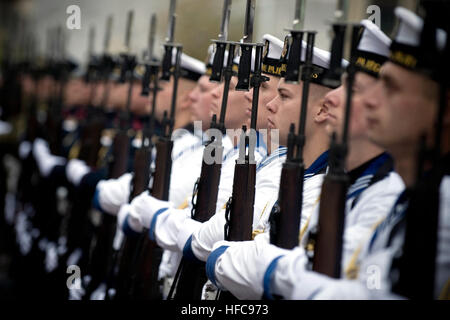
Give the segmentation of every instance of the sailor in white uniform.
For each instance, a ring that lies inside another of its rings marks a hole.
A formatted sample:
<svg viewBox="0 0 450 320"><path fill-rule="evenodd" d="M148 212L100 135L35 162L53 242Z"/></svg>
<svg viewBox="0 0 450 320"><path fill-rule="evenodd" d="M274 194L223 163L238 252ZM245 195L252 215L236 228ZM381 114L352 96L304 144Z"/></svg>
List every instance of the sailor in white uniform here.
<svg viewBox="0 0 450 320"><path fill-rule="evenodd" d="M311 178L305 183L308 193L304 198L312 202L305 201L309 206L314 204L320 192L321 180L320 176L322 175L327 162L327 137L325 129L325 122L326 116L320 115L314 118L319 112L319 107L324 96L331 89L318 82L313 82L310 88L310 95L308 101L308 108L311 116L307 121L307 135L311 136L311 144L306 146L308 154L304 165L308 168L305 173ZM286 158L286 148L281 146L257 167L253 224L253 235L269 230L263 221L267 221L268 213L272 209L268 205L268 200L278 193L282 165ZM299 119L301 99L301 85L287 84L281 79L278 86L278 95L265 106L268 112L267 120L269 128L279 129L280 144L286 146L289 124L293 119ZM202 261L206 261L215 243L224 239L225 210L222 210L192 234L191 240L184 246L184 255L194 257ZM318 73L323 74L328 68L330 54L327 52L314 47L313 56L313 63ZM321 79L316 75L311 75L311 79ZM305 61L303 56L300 61Z"/></svg>
<svg viewBox="0 0 450 320"><path fill-rule="evenodd" d="M382 66L379 81L365 97L367 116L369 121L368 134L371 140L385 147L393 156L399 173L407 188L398 198L387 218L379 224L356 260L359 271L354 279L332 279L316 273L297 268L297 279L291 278L295 284L290 291L283 291L281 283L281 274L300 262L287 256L280 259L272 278L270 287L272 291L296 299L312 298L317 299L383 299L410 298L410 292L398 292L396 286L400 271L396 266L396 261L401 260L405 252L405 234L408 215L412 213L417 202L412 193L416 178L417 153L420 147L420 140L424 133L433 138L439 101L437 79L432 75L442 73L448 75L448 69L443 69L441 63L448 55L433 61L427 60L420 49L420 36L425 22L421 18L405 8L396 8L395 13L400 22L397 34L391 46L390 60ZM442 115L443 126L441 150L442 162L441 171L436 180L439 197L438 206L438 224L436 234L435 277L432 295L433 299L449 299L450 267L450 191L449 160L450 144L448 139L450 132L448 120L450 116L448 101ZM443 49L446 36L442 30L434 30L430 37L436 39L438 51ZM427 289L419 285L422 270L418 270L412 263L406 267L414 270L417 278L411 281L411 285L420 291ZM419 251L415 253L414 262L422 265L426 256L425 252ZM427 210L417 222L427 225L432 212ZM428 240L418 233L412 235L424 243ZM428 139L426 144L431 147L434 143ZM437 171L430 170L430 176ZM429 180L426 175L420 179Z"/></svg>
<svg viewBox="0 0 450 320"><path fill-rule="evenodd" d="M203 148L204 138L201 129L194 129L192 132L183 127L189 122L184 122L182 127L175 127L172 137L174 144L172 152L172 166L171 187L174 191L169 192L169 200L176 206L181 204L184 199L180 197L180 193L188 192L182 188L186 185L182 180L186 179L194 183L197 176L194 172L199 172L200 166L192 159L201 158ZM117 179L104 180L98 183L96 193L94 197L94 204L105 213L116 215L119 210L121 205L129 201L133 173L127 173ZM206 70L204 63L185 54L181 55L181 69L202 75L198 81L203 83L204 74ZM171 87L170 82L167 84L161 83L162 90L157 94L157 119L162 120L163 111L159 108L165 109L170 106L171 94ZM191 101L190 95L194 91L199 84L196 87L183 93L183 97L178 97L175 118L179 115L181 110L189 116L190 123L191 112L185 112L190 109ZM184 170L189 161L189 171ZM150 178L150 185L154 182ZM174 122L180 124L180 120ZM155 152L152 159L155 160ZM152 163L152 168L154 167L154 163ZM184 81L182 77L180 81Z"/></svg>
<svg viewBox="0 0 450 320"><path fill-rule="evenodd" d="M145 223L156 225L154 235L158 244L163 245L171 244L171 250L183 250L185 257L192 257L205 261L208 254L214 243L224 238L225 212L223 206L220 211L202 226L202 224L192 220L186 214L183 220L180 215L175 216L167 211L160 213L155 209L149 216L152 220L148 219ZM267 201L267 195L278 192L281 166L285 159L286 148L280 146L258 165L257 172L255 210L255 216L261 216ZM308 125L312 137L314 135L315 146L322 146L320 150L313 149L318 158L314 164L310 166L312 175L323 171L327 163L326 159L327 137L324 120L315 122L311 121ZM258 113L259 130L263 128L267 123L268 114L273 113L278 114L284 111L279 108L280 106L268 108L270 101L269 96L262 94L263 100L259 102L265 102L264 110ZM282 50L283 42L269 35L264 35L265 40L269 41L268 57L278 60ZM206 235L206 244L199 253L205 257L197 256L198 252L192 254L193 240L197 229L203 230L202 235ZM272 70L270 82L277 79L276 77L282 75L283 66L274 61L269 66L270 60L265 58L263 68L266 72ZM316 48L314 61L324 72L329 62L329 54ZM296 94L298 98L291 102L291 106L299 116L300 99L301 95L300 85L293 85L291 94ZM312 100L316 105L320 105L316 102L323 98L323 92L331 90L317 84ZM140 206L147 208L152 207L164 210L163 204L155 202ZM282 136L281 144L285 143L287 139L287 129ZM247 96L251 103L251 92ZM135 219L129 219L131 225ZM272 92L272 99L276 94ZM231 189L227 195L231 196ZM150 227L150 234L154 233ZM321 139L315 138L321 135ZM163 234L160 230L166 230ZM233 186L230 180L229 185Z"/></svg>
<svg viewBox="0 0 450 320"><path fill-rule="evenodd" d="M358 47L358 71L355 80L355 92L352 99L352 112L349 133L349 153L346 166L352 183L347 193L346 216L343 244L343 265L346 266L355 252L367 241L373 227L387 215L396 198L403 189L403 184L398 175L392 171L392 162L389 156L380 148L372 144L366 135L367 125L363 116L364 105L361 100L362 95L375 83L380 63L386 60L390 41L371 21L362 21L365 29ZM214 282L242 299L257 299L263 296L270 298L275 294L280 295L278 291L274 292L269 289L273 273L278 271L277 262L283 260L282 255L295 256L297 260L290 260L290 267L306 269L314 247L314 235L317 224L319 210L317 201L316 208L308 221L302 226L300 234L301 246L291 250L285 250L267 243L267 235L257 236L254 242L238 243L223 242L215 245L216 250L208 257L207 268L208 277ZM327 122L330 133L343 126L343 114L345 102L344 85L324 96L323 108L328 114ZM285 293L297 284L292 278L284 278L283 298L294 298ZM285 277L293 276L294 270L283 269ZM349 269L342 268L344 272Z"/></svg>
<svg viewBox="0 0 450 320"><path fill-rule="evenodd" d="M135 226L142 221L144 226L150 225L150 232L151 236L155 237L159 245L181 252L187 240L191 235L194 229L196 229L202 224L190 219L190 210L185 210L185 214L174 210L164 210L167 206L164 202L160 202L155 199L151 199L147 198L147 201L143 199L142 204L138 204L137 198L135 208L131 208L132 216L129 220L130 224ZM231 195L235 161L239 155L237 146L233 155L225 157L222 168L216 208L216 212L223 210L225 204ZM255 157L260 166L267 166L273 159L277 159L285 153L283 149L275 151L272 155L266 158L267 150L267 135L259 134ZM241 98L241 103L234 99L228 99L229 108L227 110L227 118L229 118L228 112L238 107L242 109L242 101L248 107L244 109L247 125L251 114L246 110L251 109L252 96L251 92L244 93L234 90L231 86L229 96L235 95ZM260 102L265 104L272 100L275 95L279 74L268 74L272 78L260 90ZM283 42L270 35L266 35L262 38L268 41L268 55L278 62L281 52ZM257 130L266 129L266 123L263 112L259 112L257 123ZM222 90L216 90L216 105L222 99ZM232 79L232 86L236 85L236 80L234 76ZM281 72L281 66L277 72ZM234 60L238 61L238 57ZM151 208L150 210L143 208Z"/></svg>

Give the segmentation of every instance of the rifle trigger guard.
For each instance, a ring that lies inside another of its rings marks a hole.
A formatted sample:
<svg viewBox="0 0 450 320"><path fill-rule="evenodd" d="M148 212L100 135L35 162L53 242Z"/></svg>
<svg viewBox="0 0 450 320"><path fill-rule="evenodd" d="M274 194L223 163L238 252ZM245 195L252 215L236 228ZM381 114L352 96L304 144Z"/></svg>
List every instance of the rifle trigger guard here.
<svg viewBox="0 0 450 320"><path fill-rule="evenodd" d="M194 185L192 197L191 202L192 206L191 213L191 218L194 219L194 217L196 209L196 196L198 192L198 187L200 179L201 178L198 178Z"/></svg>
<svg viewBox="0 0 450 320"><path fill-rule="evenodd" d="M230 197L226 204L225 218L226 222L224 226L224 236L225 240L228 240L229 236L230 214L233 200L233 199L234 198Z"/></svg>

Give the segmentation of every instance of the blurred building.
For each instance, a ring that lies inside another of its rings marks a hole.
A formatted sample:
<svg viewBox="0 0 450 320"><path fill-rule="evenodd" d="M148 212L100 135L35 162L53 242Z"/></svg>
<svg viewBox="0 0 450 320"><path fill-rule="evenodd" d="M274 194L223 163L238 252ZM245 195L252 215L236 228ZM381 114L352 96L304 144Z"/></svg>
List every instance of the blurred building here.
<svg viewBox="0 0 450 320"><path fill-rule="evenodd" d="M141 57L147 43L150 17L152 13L156 13L158 18L156 44L160 55L167 30L168 13L170 1L166 0L51 0L10 0L1 2L0 13L1 25L0 38L11 34L11 29L17 30L15 35L21 35L25 29L36 39L35 43L36 51L41 54L45 54L48 30L59 25L63 26L67 37L67 51L71 56L83 61L87 58L88 37L89 27L95 27L95 35L94 52L99 53L103 50L103 41L107 16L112 15L114 19L110 49L111 53L118 53L123 49L125 34L125 23L128 10L134 10L134 20L131 44L132 51ZM210 39L215 39L219 31L223 0L178 0L176 9L177 17L175 32L175 40L183 44L185 52L199 59L204 59L205 50L210 43ZM282 39L288 33L284 30L293 24L295 0L257 0L254 27L254 41L260 39L263 34L270 33ZM366 9L372 4L380 7L381 28L389 34L393 27L393 8L399 4L414 10L417 8L418 0L350 0L345 2L345 16L347 20L356 21L372 16ZM334 13L338 0L306 0L304 28L318 30L316 46L328 50L330 41L329 24L334 18ZM229 34L229 40L239 40L242 36L246 0L233 0ZM81 29L70 30L65 27L69 14L65 12L69 5L78 5L81 11ZM17 47L25 51L23 37L16 36Z"/></svg>

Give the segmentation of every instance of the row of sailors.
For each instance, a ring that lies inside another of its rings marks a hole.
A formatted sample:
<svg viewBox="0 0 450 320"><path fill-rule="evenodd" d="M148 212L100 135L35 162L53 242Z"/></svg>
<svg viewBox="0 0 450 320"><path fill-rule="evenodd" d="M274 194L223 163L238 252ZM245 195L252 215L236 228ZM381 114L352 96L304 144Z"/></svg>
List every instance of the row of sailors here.
<svg viewBox="0 0 450 320"><path fill-rule="evenodd" d="M311 83L307 106L306 140L303 152L305 168L302 214L298 247L286 251L269 243L270 214L277 200L282 166L286 159L288 129L291 122L298 126L303 83L295 84L286 83L276 64L270 67L270 61L279 61L283 51L284 42L268 34L262 38L267 44L264 69L270 80L262 84L258 104L257 130L269 129L266 134L259 134L255 155L257 164L252 241L236 242L224 241L225 205L232 192L234 168L239 152L239 140L225 134L222 139L223 159L216 210L211 219L203 223L191 219L193 186L200 174L204 144L211 114L219 114L224 85L208 82L208 73L202 63L184 55L181 66L199 74L197 81L185 79L186 89L179 92L180 97L185 94L186 99L177 99L176 128L182 128L191 121L202 121L202 126L191 132L184 130L174 136L173 160L168 201L157 200L147 190L129 202L133 173L127 173L117 179L95 179L92 204L104 214L117 216L118 227L116 235L118 239L148 230L150 238L165 250L158 277L166 282L163 291L165 298L181 257L206 262L206 272L209 279L205 286L207 292L217 288L230 292L240 299L281 298L288 299L352 299L401 298L391 291L392 264L402 248L405 230L404 221L409 199L407 189L415 183L408 163L416 159L417 141L423 131L431 132L438 104L437 81L404 63L396 53L399 47L420 61L421 57L417 50L423 25L423 19L402 7L394 11L401 24L393 42L373 23L363 19L364 31L358 46L357 70L353 90L346 169L350 179L350 187L347 193L341 279L331 278L310 270L318 222L319 204L327 199L321 199L321 186L327 171L329 140L330 133L342 131L347 88L344 73L341 87L324 86L319 76L329 68L330 53L314 47L313 62L317 74L310 75ZM435 288L434 298L448 298L450 253L450 181L447 162L440 181L440 213ZM50 176L57 165L63 166L68 180L79 187L92 170L82 160L58 158L51 154L45 141L36 140L31 148L42 175ZM225 123L225 128L239 130L244 122L250 122L252 94L234 90L238 79L234 75L231 80ZM161 120L163 110L169 111L172 83L164 84L157 96L157 119ZM368 285L374 267L378 270L379 286ZM448 132L448 107L444 116L444 132ZM183 117L183 109L190 109L191 118ZM444 140L443 153L448 152L448 141ZM439 32L437 38L440 44L444 42ZM381 71L373 65L382 66ZM273 143L277 137L280 144Z"/></svg>

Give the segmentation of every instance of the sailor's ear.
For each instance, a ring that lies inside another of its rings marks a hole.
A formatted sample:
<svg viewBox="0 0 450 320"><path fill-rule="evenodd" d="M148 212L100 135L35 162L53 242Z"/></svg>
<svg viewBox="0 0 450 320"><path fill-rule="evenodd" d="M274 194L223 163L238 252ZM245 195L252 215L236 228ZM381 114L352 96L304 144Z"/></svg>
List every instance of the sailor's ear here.
<svg viewBox="0 0 450 320"><path fill-rule="evenodd" d="M328 106L324 103L325 101L325 99L321 99L317 106L315 107L314 112L314 121L318 123L322 123L325 122L328 117Z"/></svg>

